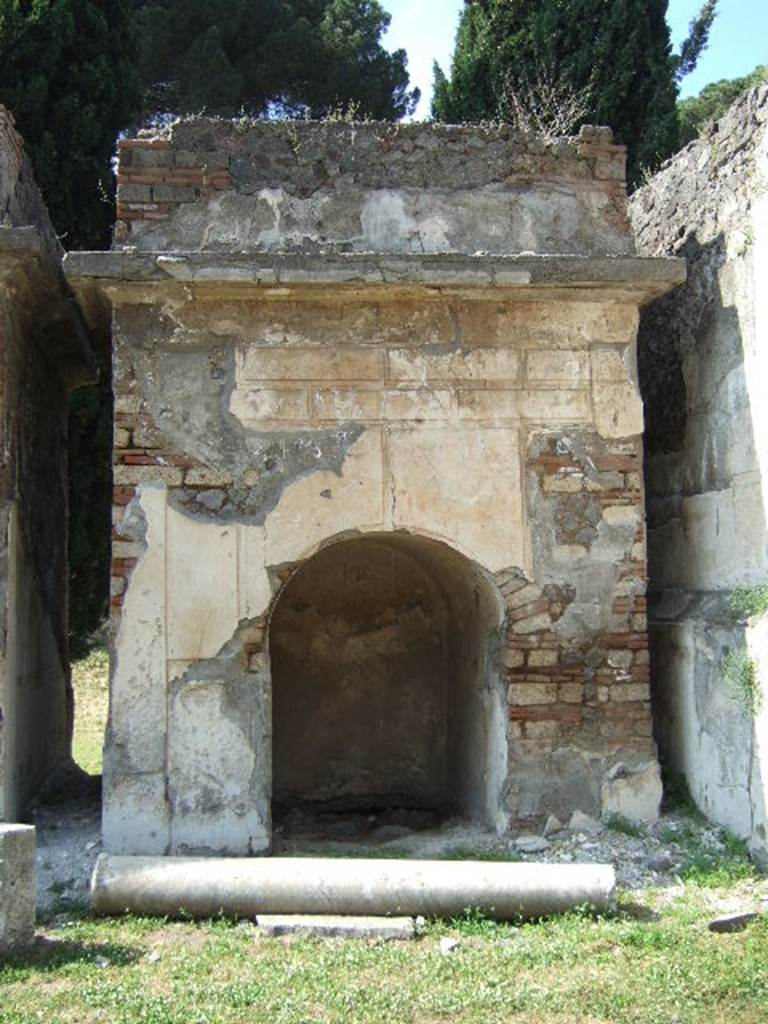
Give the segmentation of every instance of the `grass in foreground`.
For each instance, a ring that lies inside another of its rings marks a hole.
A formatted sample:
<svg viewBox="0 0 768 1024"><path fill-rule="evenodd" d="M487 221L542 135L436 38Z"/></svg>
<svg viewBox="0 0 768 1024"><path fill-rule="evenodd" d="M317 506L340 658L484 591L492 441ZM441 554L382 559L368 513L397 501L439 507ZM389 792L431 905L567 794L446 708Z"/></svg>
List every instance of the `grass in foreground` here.
<svg viewBox="0 0 768 1024"><path fill-rule="evenodd" d="M109 656L105 648L96 648L86 657L74 663L72 667L72 679L75 702L75 714L73 738L73 758L82 769L92 775L100 775L102 771L103 745L108 706L108 690Z"/></svg>
<svg viewBox="0 0 768 1024"><path fill-rule="evenodd" d="M628 911L607 919L573 914L534 924L494 924L473 913L461 921L431 924L417 942L385 944L304 939L293 941L256 939L251 925L226 922L173 923L132 918L109 920L75 919L66 927L44 933L34 953L0 965L0 1024L24 1024L34 1021L62 1024L195 1024L268 1021L272 1024L377 1024L423 1022L562 1024L697 1024L701 1021L746 1024L768 1020L768 922L760 919L740 934L715 936L706 929L713 893L690 885L656 916L633 917ZM449 935L459 938L459 948L447 956L440 953L440 938Z"/></svg>

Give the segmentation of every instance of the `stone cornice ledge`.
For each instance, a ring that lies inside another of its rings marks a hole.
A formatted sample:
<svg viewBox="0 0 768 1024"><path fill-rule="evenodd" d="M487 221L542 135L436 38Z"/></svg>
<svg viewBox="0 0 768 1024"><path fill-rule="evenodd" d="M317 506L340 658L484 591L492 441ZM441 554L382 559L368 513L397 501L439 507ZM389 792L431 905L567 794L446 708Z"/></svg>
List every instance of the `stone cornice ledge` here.
<svg viewBox="0 0 768 1024"><path fill-rule="evenodd" d="M91 343L85 323L70 286L64 278L58 250L53 249L35 226L15 226L0 225L0 288L12 290L17 300L33 311L35 336L51 359L58 365L66 387L72 389L96 381L97 373Z"/></svg>
<svg viewBox="0 0 768 1024"><path fill-rule="evenodd" d="M566 290L577 294L599 291L604 299L606 292L642 303L654 299L686 280L685 262L681 259L616 256L445 254L406 255L358 254L278 254L274 253L224 254L209 252L158 253L124 250L104 252L70 252L64 259L64 271L73 286L176 282L189 285L253 285L259 287L348 286L370 288L393 285L401 288L507 290L530 292Z"/></svg>

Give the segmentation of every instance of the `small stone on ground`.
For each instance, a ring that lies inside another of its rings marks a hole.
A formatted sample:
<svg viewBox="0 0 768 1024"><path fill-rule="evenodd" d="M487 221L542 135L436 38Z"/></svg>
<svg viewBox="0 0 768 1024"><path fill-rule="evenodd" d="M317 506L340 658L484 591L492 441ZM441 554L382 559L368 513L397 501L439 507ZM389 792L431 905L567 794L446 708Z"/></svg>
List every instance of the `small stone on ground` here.
<svg viewBox="0 0 768 1024"><path fill-rule="evenodd" d="M745 930L747 926L759 917L758 913L750 912L725 916L710 921L708 927L711 932L722 934L726 934L738 932Z"/></svg>
<svg viewBox="0 0 768 1024"><path fill-rule="evenodd" d="M449 937L443 937L440 941L439 949L441 954L445 956L450 955L455 952L460 948L460 943L457 939Z"/></svg>
<svg viewBox="0 0 768 1024"><path fill-rule="evenodd" d="M515 838L515 848L521 852L530 854L543 852L549 849L551 845L548 840L540 836L528 835L524 835Z"/></svg>

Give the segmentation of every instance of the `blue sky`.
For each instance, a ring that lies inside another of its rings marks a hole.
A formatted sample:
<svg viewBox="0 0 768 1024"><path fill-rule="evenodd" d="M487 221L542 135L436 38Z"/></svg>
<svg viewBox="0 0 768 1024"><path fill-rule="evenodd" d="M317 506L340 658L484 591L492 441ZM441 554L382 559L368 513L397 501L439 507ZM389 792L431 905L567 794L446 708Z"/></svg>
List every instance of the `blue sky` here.
<svg viewBox="0 0 768 1024"><path fill-rule="evenodd" d="M418 119L429 116L432 78L432 64L435 59L448 71L462 0L381 0L382 6L392 14L392 23L383 43L390 49L404 48L408 52L411 81L422 89L423 98L417 113ZM759 64L768 64L768 0L719 0L718 15L710 37L710 43L696 70L682 82L681 96L696 94L708 82L746 74ZM701 0L669 0L668 20L676 49L685 36L688 24L701 6Z"/></svg>

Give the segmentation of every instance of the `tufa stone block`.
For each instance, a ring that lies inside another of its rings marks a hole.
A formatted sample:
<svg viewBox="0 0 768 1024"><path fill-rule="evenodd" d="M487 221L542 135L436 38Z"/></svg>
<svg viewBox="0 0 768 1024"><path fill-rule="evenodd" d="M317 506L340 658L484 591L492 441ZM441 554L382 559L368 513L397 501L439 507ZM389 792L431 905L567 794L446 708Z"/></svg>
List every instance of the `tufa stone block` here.
<svg viewBox="0 0 768 1024"><path fill-rule="evenodd" d="M19 951L29 945L34 939L36 896L36 881L35 862L36 832L33 826L0 824L0 956Z"/></svg>

